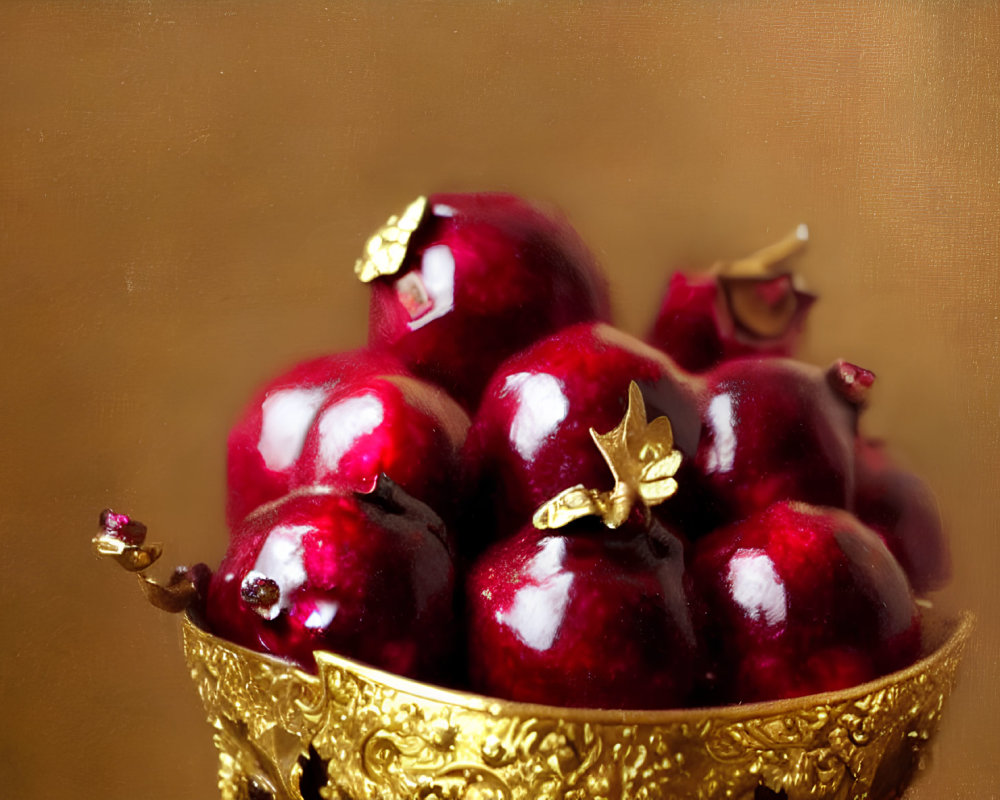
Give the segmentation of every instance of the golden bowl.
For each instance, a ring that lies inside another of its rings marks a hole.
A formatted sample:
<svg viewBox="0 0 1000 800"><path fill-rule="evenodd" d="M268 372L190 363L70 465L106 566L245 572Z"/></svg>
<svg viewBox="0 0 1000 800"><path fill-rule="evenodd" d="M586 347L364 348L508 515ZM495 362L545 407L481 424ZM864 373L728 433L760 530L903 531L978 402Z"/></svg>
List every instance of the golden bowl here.
<svg viewBox="0 0 1000 800"><path fill-rule="evenodd" d="M309 674L284 661L247 650L208 633L187 615L183 627L185 657L206 709L220 756L219 787L224 800L615 800L691 800L783 798L790 800L886 800L899 797L924 762L974 622L969 612L953 618L925 613L924 657L910 667L851 689L775 702L668 711L620 711L567 708L504 701L405 679L330 653L317 653L318 674Z"/></svg>

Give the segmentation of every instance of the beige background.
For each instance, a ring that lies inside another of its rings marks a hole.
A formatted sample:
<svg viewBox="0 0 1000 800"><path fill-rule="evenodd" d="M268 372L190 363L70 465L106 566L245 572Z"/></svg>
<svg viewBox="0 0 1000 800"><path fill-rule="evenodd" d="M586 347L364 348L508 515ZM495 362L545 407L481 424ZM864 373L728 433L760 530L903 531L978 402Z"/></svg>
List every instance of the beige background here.
<svg viewBox="0 0 1000 800"><path fill-rule="evenodd" d="M419 192L507 188L563 207L609 270L621 326L638 333L649 323L669 265L744 254L805 220L815 236L802 270L823 299L814 312L806 357L821 363L843 354L881 376L865 427L892 438L899 453L935 485L952 534L957 577L948 602L978 610L980 629L940 737L936 765L912 798L998 798L996 721L1000 708L998 372L1000 353L1000 14L996 5L957 3L761 4L523 2L494 3L0 3L0 338L4 384L0 402L0 785L10 798L212 798L213 747L179 654L177 621L144 606L132 581L89 553L98 510L109 504L145 519L173 561L218 560L223 552L223 441L228 426L254 385L296 358L361 344L366 295L350 269L369 231Z"/></svg>

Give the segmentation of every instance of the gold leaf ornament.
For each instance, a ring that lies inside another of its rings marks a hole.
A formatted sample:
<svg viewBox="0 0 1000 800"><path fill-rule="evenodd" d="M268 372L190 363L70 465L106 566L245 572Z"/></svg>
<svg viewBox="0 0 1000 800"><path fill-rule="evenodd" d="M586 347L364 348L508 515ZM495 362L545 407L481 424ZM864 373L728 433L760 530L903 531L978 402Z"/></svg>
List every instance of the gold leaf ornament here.
<svg viewBox="0 0 1000 800"><path fill-rule="evenodd" d="M99 555L109 557L114 560L127 571L140 572L148 568L159 559L162 554L162 546L158 544L129 543L108 534L101 534L93 538L92 542L95 552Z"/></svg>
<svg viewBox="0 0 1000 800"><path fill-rule="evenodd" d="M606 492L577 485L564 490L541 506L533 515L533 525L540 530L562 527L579 518L590 515L599 516L609 528L617 528L626 520L637 502L648 508L659 504L674 494L679 486L674 477L682 461L682 454L675 449L671 423L666 417L659 417L648 423L644 401L638 385L633 381L629 385L628 406L621 424L602 435L590 428L591 437L604 458L615 480L613 490Z"/></svg>
<svg viewBox="0 0 1000 800"><path fill-rule="evenodd" d="M139 540L127 541L115 535L115 531L105 525L100 533L92 539L92 545L96 554L113 560L126 570L137 574L140 587L145 597L153 606L169 613L179 613L188 609L197 598L198 592L189 570L181 567L174 571L167 583L161 583L148 576L145 572L162 556L162 544L146 544L141 540L145 534L145 526L134 520L129 521L141 527L143 534ZM105 515L112 513L109 509L102 517L102 522Z"/></svg>
<svg viewBox="0 0 1000 800"><path fill-rule="evenodd" d="M414 201L399 215L393 215L387 221L366 243L364 256L357 260L354 269L356 275L363 283L368 283L379 277L396 274L402 266L410 239L427 212L428 200L424 195Z"/></svg>
<svg viewBox="0 0 1000 800"><path fill-rule="evenodd" d="M577 484L561 492L538 509L533 516L533 525L539 529L553 529L562 527L583 516L594 515L603 517L606 509L604 498L606 494Z"/></svg>

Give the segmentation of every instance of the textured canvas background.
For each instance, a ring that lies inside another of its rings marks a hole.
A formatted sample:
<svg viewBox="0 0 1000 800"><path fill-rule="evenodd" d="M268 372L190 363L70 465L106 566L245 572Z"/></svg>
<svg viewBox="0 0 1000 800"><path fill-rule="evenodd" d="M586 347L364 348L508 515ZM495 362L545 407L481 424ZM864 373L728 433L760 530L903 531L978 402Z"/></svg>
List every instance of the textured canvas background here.
<svg viewBox="0 0 1000 800"><path fill-rule="evenodd" d="M369 231L419 192L506 188L562 207L609 269L621 326L639 333L648 325L669 266L745 254L805 220L815 235L802 271L822 299L813 316L807 359L822 363L842 355L876 370L880 378L865 428L890 437L900 455L934 484L953 537L956 579L947 601L979 612L979 631L940 738L936 765L911 798L997 798L1000 635L995 577L1000 566L998 368L1000 297L1000 14L995 3L756 4L524 2L490 3L19 3L0 4L0 431L0 785L10 798L208 798L214 796L214 752L179 654L177 621L144 606L132 581L89 553L98 510L109 504L133 511L169 546L167 561L218 560L223 550L223 442L227 427L254 385L296 358L362 343L366 295L350 269Z"/></svg>

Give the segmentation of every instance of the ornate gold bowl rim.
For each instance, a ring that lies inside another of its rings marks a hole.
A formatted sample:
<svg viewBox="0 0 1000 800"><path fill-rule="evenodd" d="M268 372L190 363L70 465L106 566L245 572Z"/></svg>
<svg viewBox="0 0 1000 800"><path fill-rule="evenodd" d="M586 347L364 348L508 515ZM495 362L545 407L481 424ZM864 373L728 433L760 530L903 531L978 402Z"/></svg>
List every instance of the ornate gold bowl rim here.
<svg viewBox="0 0 1000 800"><path fill-rule="evenodd" d="M223 798L303 798L300 784L310 758L323 764L335 798L365 799L539 798L753 798L761 785L790 798L890 798L909 783L938 724L975 620L970 611L953 616L925 612L925 656L905 669L845 690L764 703L664 710L616 710L561 707L508 701L406 679L329 652L317 652L317 674L307 673L284 661L248 650L210 634L189 616L184 621L185 654L216 734L220 755L220 786Z"/></svg>

